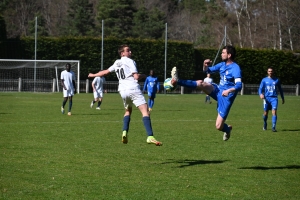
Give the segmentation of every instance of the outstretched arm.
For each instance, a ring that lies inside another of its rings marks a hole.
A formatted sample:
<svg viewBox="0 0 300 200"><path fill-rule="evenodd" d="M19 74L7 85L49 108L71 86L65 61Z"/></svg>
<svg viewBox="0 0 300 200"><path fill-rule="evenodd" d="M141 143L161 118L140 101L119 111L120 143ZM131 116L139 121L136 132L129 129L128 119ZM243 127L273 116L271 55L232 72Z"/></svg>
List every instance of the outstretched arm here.
<svg viewBox="0 0 300 200"><path fill-rule="evenodd" d="M88 77L91 77L89 78L94 77L101 76L99 77L105 76L111 72L108 70L101 70L103 71L99 71L98 73L92 74L94 73L89 73Z"/></svg>

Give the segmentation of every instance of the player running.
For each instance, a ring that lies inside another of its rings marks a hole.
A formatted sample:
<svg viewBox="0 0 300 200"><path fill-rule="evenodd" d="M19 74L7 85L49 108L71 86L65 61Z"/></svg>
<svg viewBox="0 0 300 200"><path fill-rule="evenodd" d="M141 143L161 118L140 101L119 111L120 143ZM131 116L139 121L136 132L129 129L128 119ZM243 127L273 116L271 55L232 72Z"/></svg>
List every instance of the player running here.
<svg viewBox="0 0 300 200"><path fill-rule="evenodd" d="M115 61L113 65L107 69L99 72L95 74L90 73L87 77L94 77L99 76L101 77L107 75L112 72L115 72L119 80L118 90L123 100L125 111L123 121L123 125L122 142L127 145L128 141L128 134L130 121L130 117L132 112L132 108L133 104L139 109L142 115L142 120L148 136L146 140L148 144L155 144L156 146L160 146L163 144L154 138L153 133L150 116L148 111L148 107L146 101L137 81L147 76L143 74L139 74L137 70L135 61L130 58L132 53L130 47L127 45L121 45L118 50L118 52L121 58Z"/></svg>
<svg viewBox="0 0 300 200"><path fill-rule="evenodd" d="M218 114L216 121L216 129L225 133L223 135L223 140L226 141L230 138L232 127L231 125L227 125L225 122L228 115L231 107L239 91L241 90L242 86L241 77L242 79L240 68L238 64L234 62L236 54L236 49L232 46L228 45L223 48L221 56L223 61L211 67L208 66L212 63L210 59L204 60L203 71L210 74L214 73L219 72L220 76L220 81L219 85L212 83L212 84L204 82L201 80L194 81L192 80L184 80L178 79L177 71L176 67L173 68L171 73L172 77L171 85L179 85L195 89L197 88L209 95L218 102L217 106L217 110Z"/></svg>
<svg viewBox="0 0 300 200"><path fill-rule="evenodd" d="M278 97L277 89L278 90L279 90L283 105L285 102L282 87L281 89L281 84L278 78L277 78L273 75L274 71L273 68L269 67L267 71L268 75L268 76L262 79L258 92L261 99L263 99L264 112L263 115L263 122L264 120L263 130L267 130L267 124L268 114L269 110L272 110L272 130L273 132L277 132L276 128L277 118Z"/></svg>

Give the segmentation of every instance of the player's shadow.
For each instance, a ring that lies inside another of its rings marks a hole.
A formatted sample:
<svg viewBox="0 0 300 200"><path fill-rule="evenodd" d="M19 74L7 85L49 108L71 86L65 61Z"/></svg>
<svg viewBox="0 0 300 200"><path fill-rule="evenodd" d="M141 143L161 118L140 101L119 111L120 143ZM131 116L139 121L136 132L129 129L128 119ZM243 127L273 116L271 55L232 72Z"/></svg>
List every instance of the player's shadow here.
<svg viewBox="0 0 300 200"><path fill-rule="evenodd" d="M259 166L247 167L242 167L237 169L246 169L261 170L271 170L286 169L300 169L300 165L286 165L286 166L270 167Z"/></svg>
<svg viewBox="0 0 300 200"><path fill-rule="evenodd" d="M282 129L282 131L289 131L293 132L296 131L300 131L300 129Z"/></svg>
<svg viewBox="0 0 300 200"><path fill-rule="evenodd" d="M179 160L169 159L171 161L164 162L160 164L175 164L173 163L181 164L177 167L180 168L188 167L196 165L213 164L220 164L226 161L227 160L221 161L223 160L189 160L187 159L183 160Z"/></svg>

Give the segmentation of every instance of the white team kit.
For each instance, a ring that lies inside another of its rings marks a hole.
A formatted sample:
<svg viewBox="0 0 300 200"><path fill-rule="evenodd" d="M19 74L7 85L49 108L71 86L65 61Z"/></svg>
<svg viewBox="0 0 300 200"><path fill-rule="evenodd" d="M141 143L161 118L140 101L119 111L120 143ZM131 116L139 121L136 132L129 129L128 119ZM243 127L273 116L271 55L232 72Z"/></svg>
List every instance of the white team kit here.
<svg viewBox="0 0 300 200"><path fill-rule="evenodd" d="M93 91L94 97L95 98L102 98L103 96L103 85L104 85L106 81L104 77L95 77L92 83L93 85L94 83L95 91Z"/></svg>
<svg viewBox="0 0 300 200"><path fill-rule="evenodd" d="M138 80L134 80L133 73L138 73L137 70L135 61L127 57L123 57L120 59L116 60L112 66L107 69L111 72L115 72L119 80L119 83L118 90L123 100L124 106L127 110L127 108L132 106L132 103L137 107L141 105L146 103L144 96L140 89L140 85L138 84Z"/></svg>
<svg viewBox="0 0 300 200"><path fill-rule="evenodd" d="M207 83L208 83L212 84L213 83L213 79L211 78L206 77L203 81Z"/></svg>
<svg viewBox="0 0 300 200"><path fill-rule="evenodd" d="M63 97L67 97L75 95L74 94L74 89L72 81L73 79L75 82L75 73L73 71L67 72L69 71L65 70L61 72L61 80L64 80L64 84L67 89L68 90L63 89Z"/></svg>

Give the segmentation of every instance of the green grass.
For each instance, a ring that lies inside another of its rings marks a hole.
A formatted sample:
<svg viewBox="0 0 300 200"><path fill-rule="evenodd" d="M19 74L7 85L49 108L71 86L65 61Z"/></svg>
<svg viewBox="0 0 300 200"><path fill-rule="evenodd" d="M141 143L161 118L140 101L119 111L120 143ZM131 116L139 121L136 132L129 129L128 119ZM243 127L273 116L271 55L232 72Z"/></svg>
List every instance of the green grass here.
<svg viewBox="0 0 300 200"><path fill-rule="evenodd" d="M216 103L204 104L205 95L158 95L151 116L155 137L165 144L161 147L146 144L146 135L139 110L134 107L129 134L129 143L125 145L121 143L122 121L124 112L121 97L117 94L106 94L100 111L89 107L93 94L79 94L74 97L72 116L62 115L60 109L62 98L62 93L0 93L0 199L176 199L300 199L300 97L286 96L286 104L279 104L277 128L278 132L262 131L262 102L257 95L238 96L226 121L233 126L232 136L226 143L222 139L223 134L215 129ZM271 115L269 115L269 125L271 122Z"/></svg>

